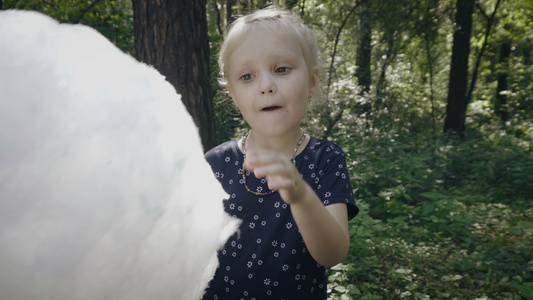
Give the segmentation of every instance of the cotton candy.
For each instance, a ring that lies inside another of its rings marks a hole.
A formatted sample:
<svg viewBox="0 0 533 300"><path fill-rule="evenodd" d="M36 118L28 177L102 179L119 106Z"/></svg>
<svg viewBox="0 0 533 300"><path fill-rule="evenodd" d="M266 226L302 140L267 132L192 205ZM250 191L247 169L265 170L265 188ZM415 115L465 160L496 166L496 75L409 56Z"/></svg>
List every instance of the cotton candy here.
<svg viewBox="0 0 533 300"><path fill-rule="evenodd" d="M0 11L0 299L16 300L21 299L92 299L199 299L217 266L216 251L235 230L238 222L223 211L223 199L227 197L205 160L197 129L175 90L157 71L122 52L96 31L86 26L61 24L39 13L23 11Z"/></svg>

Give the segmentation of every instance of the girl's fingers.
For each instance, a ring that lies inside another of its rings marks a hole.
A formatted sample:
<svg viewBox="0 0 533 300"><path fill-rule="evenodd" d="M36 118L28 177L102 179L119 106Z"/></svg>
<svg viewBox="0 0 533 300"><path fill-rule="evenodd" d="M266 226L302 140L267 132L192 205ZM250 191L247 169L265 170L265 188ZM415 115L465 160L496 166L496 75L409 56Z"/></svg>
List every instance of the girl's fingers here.
<svg viewBox="0 0 533 300"><path fill-rule="evenodd" d="M283 175L287 173L287 167L279 164L271 164L267 165L264 165L257 167L253 169L254 175L258 178L264 178L268 176L272 177L279 176L285 176Z"/></svg>
<svg viewBox="0 0 533 300"><path fill-rule="evenodd" d="M272 180L275 178L288 178L290 179L299 174L295 168L290 162L278 161L273 161L270 163L265 162L262 164L251 164L252 166L257 165L251 169L250 169L254 174L257 178L266 178L268 182L268 180Z"/></svg>
<svg viewBox="0 0 533 300"><path fill-rule="evenodd" d="M272 163L278 161L279 161L283 158L275 152L269 151L251 151L246 154L246 162L252 165L258 165Z"/></svg>
<svg viewBox="0 0 533 300"><path fill-rule="evenodd" d="M268 185L270 189L277 190L291 189L295 187L297 182L291 178L286 178L278 177L276 178L268 180L267 178Z"/></svg>
<svg viewBox="0 0 533 300"><path fill-rule="evenodd" d="M250 171L255 171L256 168L273 165L278 165L276 164L287 166L292 166L292 163L281 156L274 152L268 151L257 151L253 152L247 153L245 161L245 168Z"/></svg>
<svg viewBox="0 0 533 300"><path fill-rule="evenodd" d="M299 172L294 166L291 161L280 155L275 152L262 151L253 152L247 153L245 164L245 168L253 173L258 178L266 178L270 190L278 190L282 196L283 200L290 204L294 198L295 194L299 194L298 189L298 185L301 178Z"/></svg>

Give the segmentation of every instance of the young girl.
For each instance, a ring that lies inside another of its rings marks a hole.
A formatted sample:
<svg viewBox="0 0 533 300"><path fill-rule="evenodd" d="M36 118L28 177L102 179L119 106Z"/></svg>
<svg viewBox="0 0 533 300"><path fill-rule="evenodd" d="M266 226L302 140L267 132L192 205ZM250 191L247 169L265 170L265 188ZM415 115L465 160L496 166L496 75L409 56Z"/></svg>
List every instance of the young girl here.
<svg viewBox="0 0 533 300"><path fill-rule="evenodd" d="M318 47L315 33L303 24L300 18L288 11L275 8L267 8L237 19L228 30L220 52L219 63L227 90L251 129L242 139L225 143L209 151L206 156L217 178L230 196L223 204L228 213L242 220L239 232L234 235L219 252L219 266L202 299L326 299L327 282L325 269L342 261L349 249L348 220L358 213L351 187L344 155L341 149L334 144L309 135L299 127L309 101L318 88Z"/></svg>

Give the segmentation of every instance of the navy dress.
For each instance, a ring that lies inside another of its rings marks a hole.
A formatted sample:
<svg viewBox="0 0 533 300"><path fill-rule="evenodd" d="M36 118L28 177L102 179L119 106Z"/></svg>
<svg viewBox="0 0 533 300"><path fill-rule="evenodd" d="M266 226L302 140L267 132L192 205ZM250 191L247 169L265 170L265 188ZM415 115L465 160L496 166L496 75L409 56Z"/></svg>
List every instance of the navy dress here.
<svg viewBox="0 0 533 300"><path fill-rule="evenodd" d="M265 196L258 196L246 191L242 178L243 155L238 146L237 141L229 141L207 152L206 157L216 176L230 197L224 201L225 210L231 215L241 219L242 223L237 233L230 238L218 254L219 266L202 299L206 300L217 299L245 299L249 300L272 299L284 299L288 300L301 299L326 299L327 283L325 268L316 262L308 251L291 213L290 207L281 198L278 192ZM304 150L296 158L296 166L305 181L311 185L324 204L347 203L349 219L353 218L359 211L356 205L349 178L344 154L340 148L332 143L312 137ZM246 170L246 181L249 188L261 192L269 191L265 180L257 178Z"/></svg>

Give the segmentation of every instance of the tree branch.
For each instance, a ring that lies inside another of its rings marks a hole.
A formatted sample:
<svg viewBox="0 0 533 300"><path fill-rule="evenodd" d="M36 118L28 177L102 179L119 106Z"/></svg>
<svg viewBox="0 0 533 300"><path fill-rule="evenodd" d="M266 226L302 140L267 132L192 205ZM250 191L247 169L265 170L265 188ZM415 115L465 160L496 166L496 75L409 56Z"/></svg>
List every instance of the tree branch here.
<svg viewBox="0 0 533 300"><path fill-rule="evenodd" d="M286 4L287 8L287 9L291 9L298 4L298 0L291 0L286 2L288 3Z"/></svg>
<svg viewBox="0 0 533 300"><path fill-rule="evenodd" d="M479 2L476 2L475 5L478 10L479 10L483 17L485 17L485 19L489 20L490 17L488 16L483 8Z"/></svg>
<svg viewBox="0 0 533 300"><path fill-rule="evenodd" d="M216 13L217 21L216 20L217 26L217 28L219 32L219 34L223 35L223 32L221 28L221 14L219 9L218 4L216 0L213 1L213 2Z"/></svg>
<svg viewBox="0 0 533 300"><path fill-rule="evenodd" d="M477 79L478 74L482 56L488 44L488 42L494 22L495 16L499 6L502 0L497 0L494 10L489 18L487 22L485 35L484 40L482 47L477 56L475 67L472 76L471 82L466 97L466 101L465 105L468 105L470 103Z"/></svg>
<svg viewBox="0 0 533 300"><path fill-rule="evenodd" d="M329 102L329 96L333 76L335 59L339 42L341 33L349 18L355 10L364 0L362 1L357 1L355 5L352 8L344 19L337 31L334 46L333 51L331 55L331 60L329 69L328 74L328 79L326 89L326 97ZM344 107L343 103L341 101L341 107L340 111L336 116L332 118L329 113L329 103L327 104L328 111L327 115L329 120L327 129L322 138L325 139L328 137L336 123L341 119L343 113Z"/></svg>
<svg viewBox="0 0 533 300"><path fill-rule="evenodd" d="M347 21L352 14L359 5L362 2L357 2L354 7L350 10L348 14L344 19L341 25L338 29L336 36L334 47L331 57L331 61L329 69L327 86L326 89L326 97L329 97L329 93L331 85L333 71L335 58L337 51L338 44L340 39L340 35Z"/></svg>

